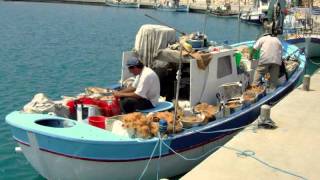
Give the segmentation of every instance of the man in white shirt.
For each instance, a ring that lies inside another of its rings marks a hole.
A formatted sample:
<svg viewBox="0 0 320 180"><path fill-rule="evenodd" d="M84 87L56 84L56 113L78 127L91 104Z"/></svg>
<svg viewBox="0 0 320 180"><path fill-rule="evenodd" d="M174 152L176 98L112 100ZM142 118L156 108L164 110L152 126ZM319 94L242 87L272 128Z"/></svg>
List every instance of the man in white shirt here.
<svg viewBox="0 0 320 180"><path fill-rule="evenodd" d="M265 35L257 40L253 47L253 51L250 55L250 59L252 59L252 54L259 50L260 50L260 57L258 66L256 69L254 76L253 85L258 85L261 81L262 76L265 76L268 72L270 75L270 88L274 89L275 88L277 87L278 83L280 68L282 61L282 45L280 41L277 37L276 35L266 34Z"/></svg>
<svg viewBox="0 0 320 180"><path fill-rule="evenodd" d="M135 79L131 87L126 88L119 91L115 91L113 94L117 97L120 97L120 108L123 113L130 113L139 110L147 109L155 107L157 105L160 94L160 83L159 78L153 70L149 68L144 66L142 62L136 57L132 57L132 58L128 60L126 64L131 74L135 75Z"/></svg>

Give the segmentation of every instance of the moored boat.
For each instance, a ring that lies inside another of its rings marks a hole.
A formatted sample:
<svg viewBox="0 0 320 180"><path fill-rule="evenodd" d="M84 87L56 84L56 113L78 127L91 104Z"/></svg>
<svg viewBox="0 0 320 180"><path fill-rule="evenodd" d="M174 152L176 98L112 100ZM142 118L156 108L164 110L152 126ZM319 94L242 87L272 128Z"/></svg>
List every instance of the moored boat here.
<svg viewBox="0 0 320 180"><path fill-rule="evenodd" d="M293 44L300 48L304 48L307 59L312 58L316 58L320 57L320 53L318 50L320 47L320 38L319 33L317 30L319 26L318 25L316 19L317 21L317 16L312 15L312 9L310 8L294 8L290 9L289 14L285 16L284 23L283 34L285 38L288 43Z"/></svg>
<svg viewBox="0 0 320 180"><path fill-rule="evenodd" d="M178 2L180 1L174 1L166 0L168 1L161 2L156 4L155 7L156 10L164 11L177 12L189 12L189 5L183 5Z"/></svg>
<svg viewBox="0 0 320 180"><path fill-rule="evenodd" d="M242 12L240 13L240 17L241 21L251 23L257 24L261 24L265 21L267 20L267 13L269 5L269 1L267 0L257 0L256 2L256 6L248 11L246 12Z"/></svg>
<svg viewBox="0 0 320 180"><path fill-rule="evenodd" d="M106 0L105 3L108 6L115 7L130 8L139 8L140 6L140 4L136 2L123 1L119 0L114 1L112 0Z"/></svg>
<svg viewBox="0 0 320 180"><path fill-rule="evenodd" d="M254 121L259 116L260 108L263 104L274 104L286 95L294 88L304 71L305 57L300 54L297 47L283 42L283 46L285 54L297 58L293 62L297 63L296 68L291 71L288 80L282 82L278 88L271 92L264 91L257 95L251 103L243 103L242 95L250 81L254 67L243 55L239 66L237 63L235 54L243 47L251 46L254 42L246 42L235 44L231 47L207 45L200 34L186 37L186 41L192 45L192 49L183 57L179 56L179 52L174 47L166 48L169 43L175 36L175 30L170 28L151 25L146 25L141 28L136 37L135 49L145 64L158 72L166 72L159 75L162 87L169 88L169 91L162 92L162 96L170 97L171 92L177 91L174 84L180 84L178 100L178 104L184 114L196 115L200 113L195 107L200 103L205 103L218 106L210 118L189 126L183 123L183 128L173 133L159 131L158 135L147 138L133 136L126 132L122 125L116 126L115 122L124 123L120 116L110 116L107 121L105 129L93 126L77 117L78 121L70 116L63 117L56 114L46 114L17 111L12 112L6 116L6 121L9 125L14 137L28 161L44 177L50 179L104 179L108 178L117 179L146 179L166 177L170 177L187 172L233 137L239 131ZM123 82L131 76L123 66L121 78ZM124 53L122 61L124 65L130 56L135 55L132 51ZM236 107L227 106L231 99L241 103ZM206 54L207 61L198 60L195 56ZM180 81L174 79L177 70L181 76ZM123 130L121 132L116 131L116 127ZM150 110L149 112L156 112L159 110ZM180 122L185 123L183 117Z"/></svg>
<svg viewBox="0 0 320 180"><path fill-rule="evenodd" d="M289 38L286 40L289 44L292 44L300 48L304 48L305 50L305 56L308 58L306 59L313 58L319 58L320 56L319 47L320 49L320 37L319 35L315 35L299 36L291 34L291 37L287 37Z"/></svg>
<svg viewBox="0 0 320 180"><path fill-rule="evenodd" d="M226 4L222 6L218 6L217 8L210 7L208 11L209 15L220 17L238 17L239 15L239 13L235 11L231 10L231 6L230 4Z"/></svg>
<svg viewBox="0 0 320 180"><path fill-rule="evenodd" d="M263 22L266 18L266 14L262 12L259 10L251 10L253 11L243 12L241 13L240 16L241 21L251 23L258 24L262 24Z"/></svg>

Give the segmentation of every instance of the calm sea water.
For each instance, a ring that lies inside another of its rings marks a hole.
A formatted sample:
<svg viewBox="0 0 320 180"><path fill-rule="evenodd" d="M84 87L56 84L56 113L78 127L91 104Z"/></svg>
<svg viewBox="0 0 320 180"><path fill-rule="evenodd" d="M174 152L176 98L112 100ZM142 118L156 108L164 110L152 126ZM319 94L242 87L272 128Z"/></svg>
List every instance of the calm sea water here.
<svg viewBox="0 0 320 180"><path fill-rule="evenodd" d="M63 95L74 95L82 91L89 86L104 86L111 82L116 82L120 77L120 62L122 51L132 49L136 33L141 25L147 23L151 24L155 22L143 15L148 13L181 30L187 32L203 31L204 14L159 12L153 10L112 8L101 6L94 6L66 4L19 2L0 2L0 131L0 179L42 179L21 154L17 154L13 151L16 144L12 137L8 126L5 122L5 115L12 111L21 109L37 92L42 92L52 99L56 99ZM236 19L228 19L208 17L206 32L210 38L219 42L229 40L229 44L237 41L238 24ZM241 24L241 41L255 39L260 30L258 26Z"/></svg>

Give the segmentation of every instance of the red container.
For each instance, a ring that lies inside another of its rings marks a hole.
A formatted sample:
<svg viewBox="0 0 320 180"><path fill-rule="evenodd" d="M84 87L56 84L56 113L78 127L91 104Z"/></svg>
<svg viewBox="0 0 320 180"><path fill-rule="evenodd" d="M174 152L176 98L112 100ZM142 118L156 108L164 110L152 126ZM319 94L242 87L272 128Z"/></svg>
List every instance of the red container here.
<svg viewBox="0 0 320 180"><path fill-rule="evenodd" d="M120 103L119 98L116 97L116 99L115 97L111 104L112 110L113 115L119 115L121 112L120 107Z"/></svg>
<svg viewBox="0 0 320 180"><path fill-rule="evenodd" d="M99 128L105 129L105 117L103 116L90 116L89 119L89 124Z"/></svg>

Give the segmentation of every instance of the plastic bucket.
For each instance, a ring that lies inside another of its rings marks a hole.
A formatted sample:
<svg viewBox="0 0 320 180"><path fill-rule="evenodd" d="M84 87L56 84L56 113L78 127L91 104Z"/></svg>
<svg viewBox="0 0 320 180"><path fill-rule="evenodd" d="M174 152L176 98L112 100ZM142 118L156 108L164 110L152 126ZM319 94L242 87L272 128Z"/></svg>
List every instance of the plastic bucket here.
<svg viewBox="0 0 320 180"><path fill-rule="evenodd" d="M242 53L240 52L236 52L235 55L236 66L239 67L242 56Z"/></svg>
<svg viewBox="0 0 320 180"><path fill-rule="evenodd" d="M105 129L105 117L103 116L90 116L89 119L89 124L96 127L100 128Z"/></svg>
<svg viewBox="0 0 320 180"><path fill-rule="evenodd" d="M252 56L252 57L254 60L258 60L260 57L260 50L255 51L253 54L252 54L253 50L253 48L251 45L249 48L249 53L253 55Z"/></svg>

